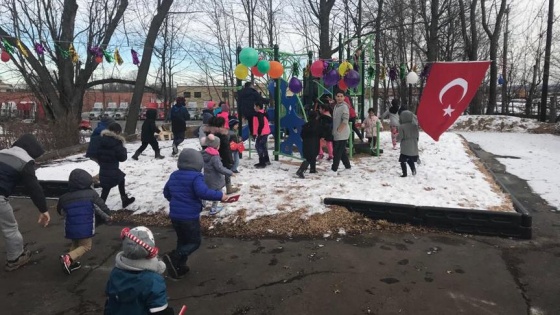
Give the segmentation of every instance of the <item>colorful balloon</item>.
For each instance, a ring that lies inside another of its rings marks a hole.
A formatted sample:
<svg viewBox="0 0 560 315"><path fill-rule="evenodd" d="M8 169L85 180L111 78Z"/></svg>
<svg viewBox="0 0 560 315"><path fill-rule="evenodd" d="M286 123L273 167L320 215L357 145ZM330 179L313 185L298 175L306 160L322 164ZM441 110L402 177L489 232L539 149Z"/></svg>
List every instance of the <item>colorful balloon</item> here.
<svg viewBox="0 0 560 315"><path fill-rule="evenodd" d="M256 49L249 47L247 47L242 49L239 55L239 59L241 63L247 67L251 67L256 65L259 60L258 59L258 53Z"/></svg>
<svg viewBox="0 0 560 315"><path fill-rule="evenodd" d="M265 74L269 72L270 68L270 64L268 60L259 60L257 64L258 71L264 75Z"/></svg>
<svg viewBox="0 0 560 315"><path fill-rule="evenodd" d="M338 81L338 88L341 90L346 92L348 88L348 87L344 81L344 79Z"/></svg>
<svg viewBox="0 0 560 315"><path fill-rule="evenodd" d="M290 90L291 91L295 94L297 94L301 92L303 88L302 82L297 78L296 77L292 77L289 82L288 86Z"/></svg>
<svg viewBox="0 0 560 315"><path fill-rule="evenodd" d="M344 81L349 88L354 88L358 86L360 82L360 76L358 72L354 70L349 70L344 77Z"/></svg>
<svg viewBox="0 0 560 315"><path fill-rule="evenodd" d="M253 66L251 69L252 74L257 77L262 77L265 75L259 71L257 67L258 66Z"/></svg>
<svg viewBox="0 0 560 315"><path fill-rule="evenodd" d="M320 60L316 60L318 61L313 62L310 68L310 71L313 77L321 78L323 76L324 66L324 62Z"/></svg>
<svg viewBox="0 0 560 315"><path fill-rule="evenodd" d="M248 69L245 65L241 64L238 64L235 69L234 72L235 75L237 79L242 80L244 80L248 75L249 70Z"/></svg>
<svg viewBox="0 0 560 315"><path fill-rule="evenodd" d="M323 81L326 86L332 86L336 85L340 78L338 71L336 69L332 69L323 76Z"/></svg>
<svg viewBox="0 0 560 315"><path fill-rule="evenodd" d="M352 70L353 68L352 64L350 62L346 61L345 61L341 63L338 68L340 76L344 76L348 70Z"/></svg>
<svg viewBox="0 0 560 315"><path fill-rule="evenodd" d="M270 68L268 73L271 79L277 79L281 77L283 73L283 67L281 63L277 61L270 61Z"/></svg>
<svg viewBox="0 0 560 315"><path fill-rule="evenodd" d="M2 52L0 56L0 59L4 62L8 62L10 59L10 55L7 51L3 50L2 51Z"/></svg>

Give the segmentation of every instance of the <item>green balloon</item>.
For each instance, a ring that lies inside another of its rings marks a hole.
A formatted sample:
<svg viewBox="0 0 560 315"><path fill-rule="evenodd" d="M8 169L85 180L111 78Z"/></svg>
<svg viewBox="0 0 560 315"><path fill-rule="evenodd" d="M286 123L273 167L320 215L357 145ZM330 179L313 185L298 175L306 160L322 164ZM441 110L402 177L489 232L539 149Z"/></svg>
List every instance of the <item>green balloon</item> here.
<svg viewBox="0 0 560 315"><path fill-rule="evenodd" d="M248 67L252 67L256 65L258 61L258 53L256 49L249 47L247 47L242 49L239 55L239 59L241 63L242 64Z"/></svg>
<svg viewBox="0 0 560 315"><path fill-rule="evenodd" d="M265 74L270 70L270 64L268 60L259 60L257 64L257 68L260 73Z"/></svg>

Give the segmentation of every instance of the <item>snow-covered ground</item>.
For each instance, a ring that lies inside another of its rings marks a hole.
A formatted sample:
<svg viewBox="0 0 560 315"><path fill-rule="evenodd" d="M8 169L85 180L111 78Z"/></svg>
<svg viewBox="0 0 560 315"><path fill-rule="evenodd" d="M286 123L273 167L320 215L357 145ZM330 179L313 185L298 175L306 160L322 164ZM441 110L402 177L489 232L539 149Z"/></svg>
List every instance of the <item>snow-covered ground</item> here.
<svg viewBox="0 0 560 315"><path fill-rule="evenodd" d="M511 206L504 194L496 190L475 162L476 158L466 150L463 139L456 132L465 136L467 140L481 145L484 150L499 155L520 157L520 159L500 159L511 173L528 180L533 190L540 194L553 206L560 207L560 198L552 193L559 187L560 177L557 173L560 168L560 151L560 137L546 134L454 131L444 133L437 143L421 132L419 147L422 164L418 166L418 175L400 178L401 171L398 161L399 150L392 150L389 132L381 132L381 148L386 150L380 157L364 156L352 160L352 170L331 178L325 175L331 163L323 160L318 166L318 174L306 174L306 180L294 177L301 160L284 157L265 169L256 169L252 166L257 162L256 152L250 157L246 151L240 165L240 173L231 179L233 184L241 189L239 202L230 204L216 217L223 222L237 220L239 210L243 210L246 220L300 210L304 217L317 213L323 213L329 209L322 202L323 198L331 197L432 206L482 209L503 209ZM162 189L169 176L176 168L176 158L170 156L172 141L160 141L161 153L167 157L162 160L153 160L153 152L149 146L137 162L131 159L121 164L121 168L126 174L126 187L129 194L138 200L127 208L138 214L168 211L168 202L163 198ZM80 155L76 155L57 161L36 171L40 179L67 180L69 173L75 168L81 168L93 174L98 174L98 165ZM116 210L121 208L117 187L112 190L107 202L109 207ZM200 149L198 139L187 139L181 146ZM514 123L519 119L507 117L489 130ZM130 143L126 145L130 157L138 147L140 143ZM527 130L527 123L534 129L533 122L524 122L518 130Z"/></svg>
<svg viewBox="0 0 560 315"><path fill-rule="evenodd" d="M508 172L528 181L532 190L538 194L552 206L560 210L560 195L559 191L560 183L560 137L548 134L506 133L485 132L462 132L461 134L470 142L480 145L483 150L505 158L497 158L505 166Z"/></svg>

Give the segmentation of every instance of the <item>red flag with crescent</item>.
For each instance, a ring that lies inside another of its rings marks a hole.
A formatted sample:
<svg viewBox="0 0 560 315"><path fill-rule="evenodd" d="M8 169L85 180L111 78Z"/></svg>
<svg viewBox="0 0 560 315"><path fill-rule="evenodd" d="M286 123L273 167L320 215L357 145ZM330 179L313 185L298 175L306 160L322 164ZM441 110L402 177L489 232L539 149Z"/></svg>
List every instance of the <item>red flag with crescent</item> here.
<svg viewBox="0 0 560 315"><path fill-rule="evenodd" d="M437 142L441 134L449 128L465 110L474 96L484 77L490 63L490 61L475 61L473 62L439 62L433 63L430 69L429 76L420 101L417 114L419 123L421 128Z"/></svg>

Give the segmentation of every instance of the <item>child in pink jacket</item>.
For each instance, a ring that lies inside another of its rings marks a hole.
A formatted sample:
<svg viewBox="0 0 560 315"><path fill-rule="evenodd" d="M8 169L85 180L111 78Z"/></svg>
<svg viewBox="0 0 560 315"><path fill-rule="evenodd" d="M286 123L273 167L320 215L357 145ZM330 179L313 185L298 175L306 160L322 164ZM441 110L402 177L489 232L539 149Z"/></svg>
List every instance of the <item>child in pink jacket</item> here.
<svg viewBox="0 0 560 315"><path fill-rule="evenodd" d="M377 137L377 122L380 121L377 116L376 116L373 108L369 108L368 111L368 117L364 120L363 125L366 138L368 139L368 143L372 144L374 146L376 145ZM382 129L383 128L381 124L380 125L380 129Z"/></svg>

